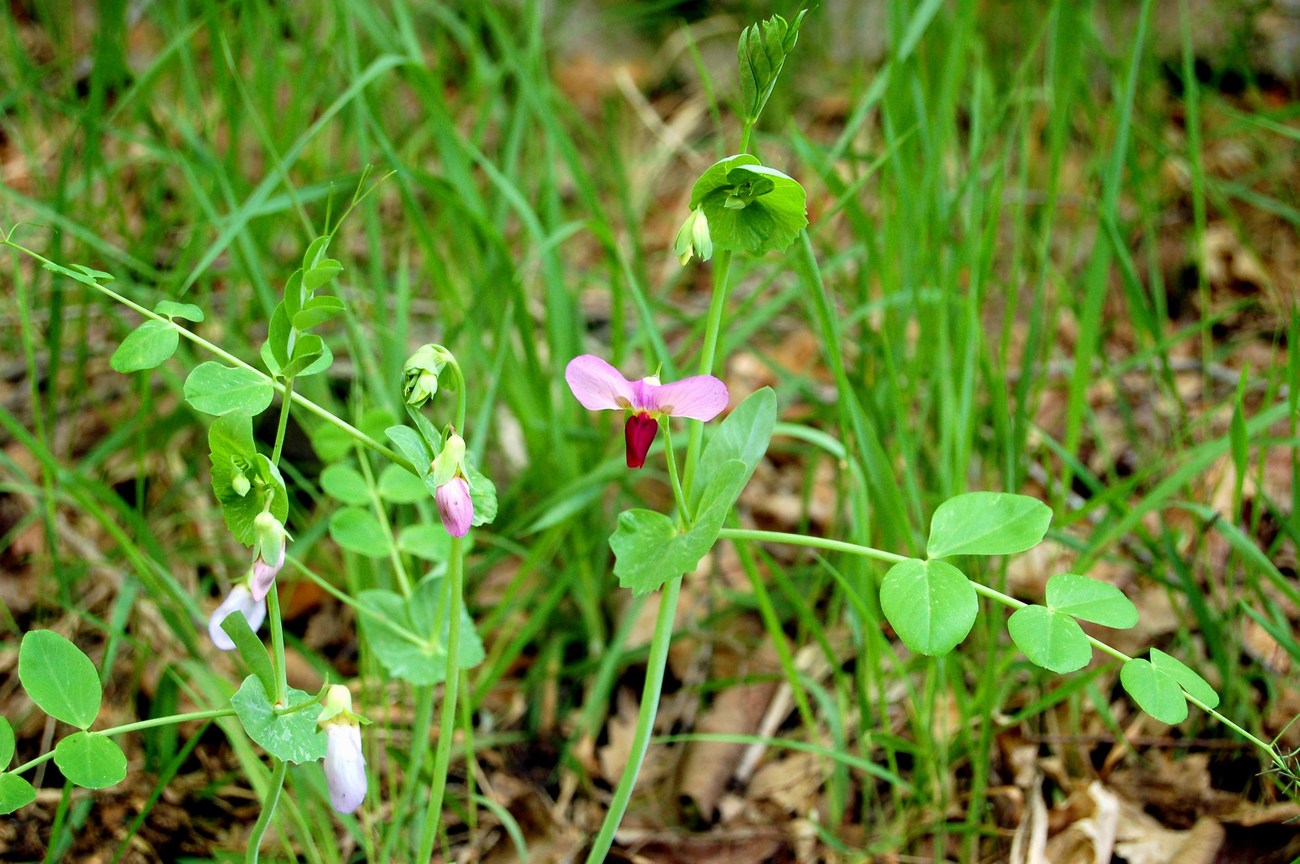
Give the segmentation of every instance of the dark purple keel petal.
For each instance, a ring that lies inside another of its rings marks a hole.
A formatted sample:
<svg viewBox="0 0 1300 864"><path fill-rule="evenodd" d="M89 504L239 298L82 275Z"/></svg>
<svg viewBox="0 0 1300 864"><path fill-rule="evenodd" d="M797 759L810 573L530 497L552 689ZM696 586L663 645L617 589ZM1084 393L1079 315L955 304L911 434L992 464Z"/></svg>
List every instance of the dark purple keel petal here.
<svg viewBox="0 0 1300 864"><path fill-rule="evenodd" d="M659 427L658 420L644 413L634 413L629 416L625 424L626 455L627 467L632 468L638 468L642 467L649 449L657 433Z"/></svg>

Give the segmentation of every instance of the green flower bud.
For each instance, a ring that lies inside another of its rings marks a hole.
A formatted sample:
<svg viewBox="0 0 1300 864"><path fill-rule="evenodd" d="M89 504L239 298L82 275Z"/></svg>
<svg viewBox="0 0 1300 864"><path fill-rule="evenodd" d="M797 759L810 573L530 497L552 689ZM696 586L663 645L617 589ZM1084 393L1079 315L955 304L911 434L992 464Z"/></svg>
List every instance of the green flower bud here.
<svg viewBox="0 0 1300 864"><path fill-rule="evenodd" d="M693 209L677 233L674 248L681 264L685 265L694 254L704 262L712 258L713 248L707 219L702 208Z"/></svg>
<svg viewBox="0 0 1300 864"><path fill-rule="evenodd" d="M437 391L441 372L453 357L447 349L438 344L427 344L418 349L405 363L403 369L403 395L407 404L417 408L422 407Z"/></svg>

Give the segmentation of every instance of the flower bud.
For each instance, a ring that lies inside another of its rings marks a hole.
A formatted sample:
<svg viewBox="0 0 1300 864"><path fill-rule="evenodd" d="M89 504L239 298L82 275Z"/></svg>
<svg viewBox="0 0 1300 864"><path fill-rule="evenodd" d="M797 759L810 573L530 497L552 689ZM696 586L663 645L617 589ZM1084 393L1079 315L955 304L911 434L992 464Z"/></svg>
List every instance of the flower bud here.
<svg viewBox="0 0 1300 864"><path fill-rule="evenodd" d="M351 710L351 694L345 685L332 685L327 692L323 709L317 722L326 734L326 749L323 766L328 786L331 805L340 815L354 812L365 798L367 787L364 756L362 752L359 719Z"/></svg>
<svg viewBox="0 0 1300 864"><path fill-rule="evenodd" d="M231 614L237 611L243 614L250 628L255 632L259 629L265 618L266 612L265 602L254 598L247 583L239 582L231 591L210 617L208 629L211 640L217 648L224 651L232 650L236 647L233 642L221 627L222 622Z"/></svg>
<svg viewBox="0 0 1300 864"><path fill-rule="evenodd" d="M466 448L464 440L454 430L450 430L438 455L431 464L434 484L441 487L453 477L465 474L463 464Z"/></svg>
<svg viewBox="0 0 1300 864"><path fill-rule="evenodd" d="M230 480L230 484L232 489L238 496L243 497L247 495L251 488L251 484L249 480L237 463L232 458L232 472Z"/></svg>
<svg viewBox="0 0 1300 864"><path fill-rule="evenodd" d="M435 500L444 526L453 537L464 537L468 532L473 520L473 504L468 484L464 477L458 475L436 488Z"/></svg>
<svg viewBox="0 0 1300 864"><path fill-rule="evenodd" d="M693 254L705 262L712 257L713 247L707 219L701 207L691 211L675 238L674 250L683 266L690 260Z"/></svg>
<svg viewBox="0 0 1300 864"><path fill-rule="evenodd" d="M255 538L254 545L257 556L254 561L250 581L250 587L253 598L258 601L264 600L284 562L286 541L287 534L282 523L268 512L264 511L254 519Z"/></svg>
<svg viewBox="0 0 1300 864"><path fill-rule="evenodd" d="M440 374L452 356L442 345L427 344L416 351L405 363L403 369L403 395L407 404L417 408L421 407L437 392Z"/></svg>

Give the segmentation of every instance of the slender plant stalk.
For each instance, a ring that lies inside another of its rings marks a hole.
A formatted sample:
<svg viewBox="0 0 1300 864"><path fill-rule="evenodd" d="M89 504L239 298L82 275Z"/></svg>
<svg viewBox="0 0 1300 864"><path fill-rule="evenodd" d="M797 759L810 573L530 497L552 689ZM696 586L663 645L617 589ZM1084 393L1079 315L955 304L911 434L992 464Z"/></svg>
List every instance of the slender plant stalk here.
<svg viewBox="0 0 1300 864"><path fill-rule="evenodd" d="M629 802L647 750L659 704L677 605L683 578L679 576L670 580L663 588L649 655L638 720L629 752L627 765L616 788L600 830L586 859L587 864L603 864Z"/></svg>
<svg viewBox="0 0 1300 864"><path fill-rule="evenodd" d="M421 828L419 850L416 861L430 861L441 813L454 734L459 671L460 628L463 600L463 552L461 539L453 536L448 571L449 632L447 646L447 664L440 717L439 737L433 768L433 782L428 805Z"/></svg>
<svg viewBox="0 0 1300 864"><path fill-rule="evenodd" d="M632 746L627 765L619 781L604 820L587 858L587 864L600 864L604 861L629 802L642 765L657 711L683 576L677 576L664 586L647 664L646 679ZM700 358L699 375L711 374L715 364L722 327L733 254L725 251L718 254L713 275L714 289L707 318L705 336ZM691 421L681 489L677 489L674 455L669 444L670 475L681 508L688 501L703 439L703 423ZM683 518L689 519L691 514L683 512Z"/></svg>
<svg viewBox="0 0 1300 864"><path fill-rule="evenodd" d="M249 837L245 860L247 864L257 864L261 841L272 819L282 791L287 770L287 762L272 757L273 769L269 787L263 801L263 807Z"/></svg>
<svg viewBox="0 0 1300 864"><path fill-rule="evenodd" d="M274 449L271 459L272 463L278 465L283 449L292 402L293 388L293 378L285 379Z"/></svg>

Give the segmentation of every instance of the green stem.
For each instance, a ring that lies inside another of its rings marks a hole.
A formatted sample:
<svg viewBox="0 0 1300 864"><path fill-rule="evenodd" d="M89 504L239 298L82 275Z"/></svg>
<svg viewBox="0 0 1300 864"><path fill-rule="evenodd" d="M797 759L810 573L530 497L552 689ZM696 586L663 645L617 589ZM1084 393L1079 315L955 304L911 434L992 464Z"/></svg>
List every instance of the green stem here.
<svg viewBox="0 0 1300 864"><path fill-rule="evenodd" d="M659 703L678 600L683 578L679 576L669 581L663 588L649 655L638 720L625 769L616 788L604 821L586 860L586 864L601 864L605 861L616 831L627 808L648 747Z"/></svg>
<svg viewBox="0 0 1300 864"><path fill-rule="evenodd" d="M358 462L366 483L366 487L371 500L372 511L385 537L385 542L390 562L397 577L399 587L404 598L409 600L412 594L412 585L394 536L387 510L378 492L378 488L370 465L364 454L358 451Z"/></svg>
<svg viewBox="0 0 1300 864"><path fill-rule="evenodd" d="M292 401L293 385L293 378L285 379L282 401L273 453L271 459L273 464L278 465L280 460L283 448Z"/></svg>
<svg viewBox="0 0 1300 864"><path fill-rule="evenodd" d="M106 736L114 736L144 729L167 725L177 724L193 720L202 720L234 715L236 711L232 708L222 708L203 711L178 714L138 721L92 732L90 734ZM52 758L55 752L51 750L27 762L6 771L5 773L20 774Z"/></svg>
<svg viewBox="0 0 1300 864"><path fill-rule="evenodd" d="M170 318L151 311L107 287L96 282L92 286L103 294L149 319L165 323L174 328L178 334L228 363L252 372L267 380L273 388L304 409L321 419L334 425L365 446L412 472L417 473L413 464L402 455L380 443L321 406L295 392L269 375L178 324ZM0 240L0 245L8 246L46 264L56 263L14 242L6 237Z"/></svg>
<svg viewBox="0 0 1300 864"><path fill-rule="evenodd" d="M740 153L748 153L752 135L756 122L756 118L746 120L743 129L742 133Z"/></svg>
<svg viewBox="0 0 1300 864"><path fill-rule="evenodd" d="M396 813L405 816L413 812L416 793L420 786L420 776L427 747L428 733L432 720L435 687L427 686L419 689L415 723L412 729L412 742L411 761L405 773L400 805ZM393 818L386 826L378 861L395 861L393 848L405 824L405 818Z"/></svg>
<svg viewBox="0 0 1300 864"><path fill-rule="evenodd" d="M448 568L449 596L449 630L447 646L447 663L440 718L439 735L433 769L433 783L428 806L422 826L417 861L431 861L437 826L440 818L445 791L455 727L455 711L458 691L460 630L463 600L463 552L461 538L453 537ZM418 742L421 747L425 742Z"/></svg>
<svg viewBox="0 0 1300 864"><path fill-rule="evenodd" d="M679 523L689 524L693 520L693 516L687 508L686 501L677 471L677 465L671 435L670 421L664 417L665 447L665 452L670 482L679 511Z"/></svg>
<svg viewBox="0 0 1300 864"><path fill-rule="evenodd" d="M274 766L270 783L263 801L262 809L249 837L245 860L247 864L257 864L258 860L260 843L272 819L282 791L287 769L287 762L271 757Z"/></svg>
<svg viewBox="0 0 1300 864"><path fill-rule="evenodd" d="M782 532L758 530L724 528L720 533L720 539L744 540L760 542L775 542L836 551L863 556L892 563L901 563L912 559L907 556L897 554L854 543L826 538Z"/></svg>
<svg viewBox="0 0 1300 864"><path fill-rule="evenodd" d="M380 623L412 643L422 645L430 641L377 612L371 607L358 602L351 596L340 590L308 568L295 558L287 557L287 561L291 563L305 576L323 590L342 603L351 607L359 613Z"/></svg>
<svg viewBox="0 0 1300 864"><path fill-rule="evenodd" d="M272 647L273 661L276 671L274 706L283 707L287 704L287 675L283 629L278 594L274 584L267 595L268 613L272 638Z"/></svg>
<svg viewBox="0 0 1300 864"><path fill-rule="evenodd" d="M710 375L713 371L721 330L733 253L725 251L717 253L714 271L714 290L707 318L705 336L700 358L699 375ZM684 489L690 491L702 443L703 425L701 421L691 421L683 480Z"/></svg>

